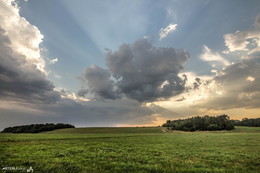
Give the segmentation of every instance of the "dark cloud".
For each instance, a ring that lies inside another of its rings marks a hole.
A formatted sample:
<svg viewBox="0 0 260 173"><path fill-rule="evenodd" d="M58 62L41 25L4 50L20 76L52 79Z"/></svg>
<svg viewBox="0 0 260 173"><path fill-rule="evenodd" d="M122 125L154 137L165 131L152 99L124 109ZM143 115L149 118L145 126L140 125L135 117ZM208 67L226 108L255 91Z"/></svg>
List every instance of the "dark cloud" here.
<svg viewBox="0 0 260 173"><path fill-rule="evenodd" d="M172 48L163 48L152 46L152 44L145 39L141 39L131 44L122 44L117 51L108 51L106 58L107 70L94 66L87 68L82 77L86 80L91 92L95 93L95 95L110 99L125 96L142 102L168 98L172 96L177 95L183 92L185 88L186 78L179 77L179 72L183 69L183 65L189 57L189 54L185 51ZM110 73L115 80L111 80Z"/></svg>
<svg viewBox="0 0 260 173"><path fill-rule="evenodd" d="M54 85L50 81L46 79L45 75L37 69L35 65L31 63L26 61L26 58L22 55L17 53L11 49L11 43L9 39L4 30L0 28L0 53L1 51L0 58L0 95L1 99L12 100L23 100L31 102L40 102L49 103L54 102L58 100L60 96L57 92L53 91Z"/></svg>
<svg viewBox="0 0 260 173"><path fill-rule="evenodd" d="M87 94L88 92L93 93L96 98L100 98L115 99L117 96L115 91L113 82L110 78L110 74L108 70L102 68L96 65L92 65L94 66L88 67L86 68L83 75L81 77L82 82L86 81L87 84L89 88L88 90L84 89L81 89L78 93L79 96L83 96Z"/></svg>

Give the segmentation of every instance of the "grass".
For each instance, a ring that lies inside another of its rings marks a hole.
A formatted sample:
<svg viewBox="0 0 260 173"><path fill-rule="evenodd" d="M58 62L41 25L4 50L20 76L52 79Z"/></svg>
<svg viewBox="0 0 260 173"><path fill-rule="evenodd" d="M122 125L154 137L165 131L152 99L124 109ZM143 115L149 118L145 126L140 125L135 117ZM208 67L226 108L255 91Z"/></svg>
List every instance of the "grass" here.
<svg viewBox="0 0 260 173"><path fill-rule="evenodd" d="M18 167L29 168L31 165L35 172L46 172L61 173L66 172L70 173L87 172L119 172L185 172L260 172L260 128L256 127L238 127L234 130L230 131L204 132L183 132L177 131L169 133L163 133L160 127L144 128L140 127L138 128L86 128L64 129L37 134L0 134L0 168L7 167Z"/></svg>

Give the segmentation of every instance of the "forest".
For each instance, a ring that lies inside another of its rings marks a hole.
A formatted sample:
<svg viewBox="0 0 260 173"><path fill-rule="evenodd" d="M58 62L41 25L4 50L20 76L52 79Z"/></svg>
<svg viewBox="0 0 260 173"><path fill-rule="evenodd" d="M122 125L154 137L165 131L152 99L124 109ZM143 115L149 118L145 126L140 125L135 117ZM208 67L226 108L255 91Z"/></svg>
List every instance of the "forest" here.
<svg viewBox="0 0 260 173"><path fill-rule="evenodd" d="M57 129L72 128L76 128L72 125L68 124L56 123L58 124L49 123L45 123L47 124L36 124L26 125L10 127L5 128L1 133L37 133L47 131L51 131Z"/></svg>
<svg viewBox="0 0 260 173"><path fill-rule="evenodd" d="M234 126L233 121L231 121L228 115L222 114L224 115L214 116L210 116L206 115L202 117L198 116L190 118L184 119L172 120L167 120L165 124L161 125L164 127L168 127L169 130L173 130L192 131L204 131L223 130L230 130L234 129Z"/></svg>

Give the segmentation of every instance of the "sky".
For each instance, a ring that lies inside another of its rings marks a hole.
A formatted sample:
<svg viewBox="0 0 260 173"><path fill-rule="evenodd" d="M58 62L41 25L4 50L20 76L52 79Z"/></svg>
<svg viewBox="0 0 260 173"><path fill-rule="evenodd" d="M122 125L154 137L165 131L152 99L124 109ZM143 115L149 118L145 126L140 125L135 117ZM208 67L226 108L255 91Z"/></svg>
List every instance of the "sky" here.
<svg viewBox="0 0 260 173"><path fill-rule="evenodd" d="M116 0L97 1L93 0L1 0L0 5L0 129L11 126L36 123L69 123L79 127L116 126L155 126L160 125L169 119L177 119L195 116L228 114L232 119L253 118L260 118L260 0L217 0L141 0L122 1Z"/></svg>

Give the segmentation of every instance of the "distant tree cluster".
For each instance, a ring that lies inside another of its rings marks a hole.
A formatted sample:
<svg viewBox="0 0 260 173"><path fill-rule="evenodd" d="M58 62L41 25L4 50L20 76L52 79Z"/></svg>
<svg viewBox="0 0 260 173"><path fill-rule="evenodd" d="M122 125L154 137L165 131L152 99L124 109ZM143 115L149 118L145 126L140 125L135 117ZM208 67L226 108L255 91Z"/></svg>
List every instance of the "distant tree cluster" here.
<svg viewBox="0 0 260 173"><path fill-rule="evenodd" d="M227 115L211 116L206 115L203 117L198 117L200 116L185 119L173 120L174 121L168 120L167 120L165 124L161 125L164 127L168 127L168 129L173 130L192 131L204 131L223 130L230 130L234 129L234 127L233 123Z"/></svg>
<svg viewBox="0 0 260 173"><path fill-rule="evenodd" d="M71 128L76 128L72 125L68 124L57 123L59 124L47 123L45 124L35 124L27 125L17 126L5 128L2 132L3 133L36 133L58 129Z"/></svg>
<svg viewBox="0 0 260 173"><path fill-rule="evenodd" d="M241 120L243 121L237 120L232 120L234 125L237 126L245 126L256 127L260 127L260 118L251 119L245 118L243 119Z"/></svg>

